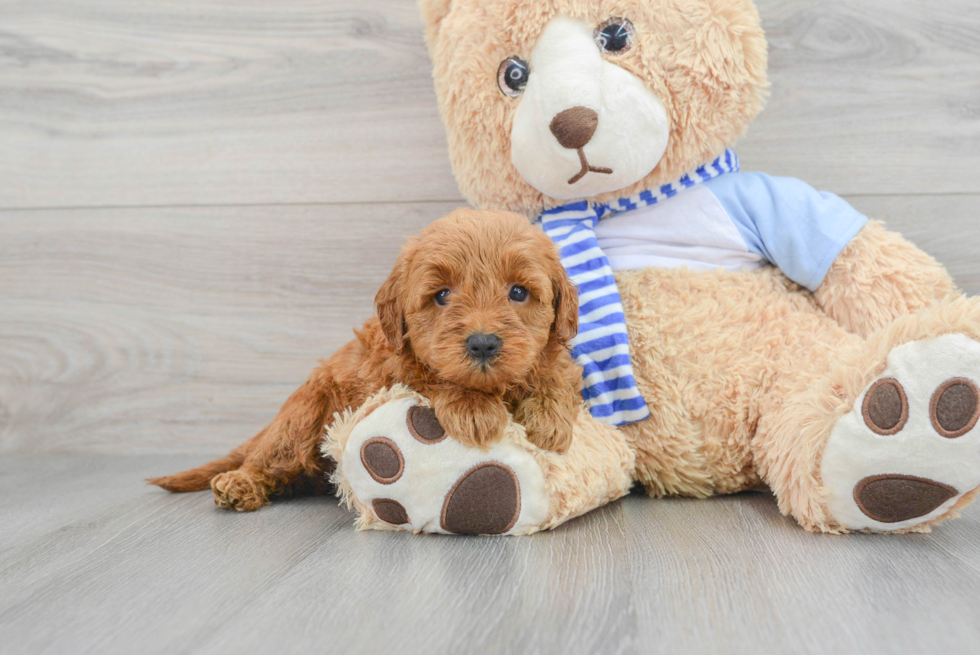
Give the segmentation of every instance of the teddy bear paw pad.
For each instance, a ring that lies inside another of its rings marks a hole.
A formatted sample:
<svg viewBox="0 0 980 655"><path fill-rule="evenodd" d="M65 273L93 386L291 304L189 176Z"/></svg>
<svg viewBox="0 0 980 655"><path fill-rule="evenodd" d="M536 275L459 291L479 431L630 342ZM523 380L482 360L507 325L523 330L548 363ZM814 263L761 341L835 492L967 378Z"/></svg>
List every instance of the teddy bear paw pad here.
<svg viewBox="0 0 980 655"><path fill-rule="evenodd" d="M454 440L440 425L432 409L420 404L413 396L390 401L373 410L352 429L343 451L342 466L343 474L366 516L368 525L422 532L466 534L518 534L541 525L548 516L549 501L543 473L526 443L522 444L512 428L508 428L507 436L487 451L469 447Z"/></svg>
<svg viewBox="0 0 980 655"><path fill-rule="evenodd" d="M520 486L517 477L510 468L495 462L483 462L464 474L456 483L445 499L440 523L442 528L450 532L462 534L496 534L507 533L518 519L520 512Z"/></svg>
<svg viewBox="0 0 980 655"><path fill-rule="evenodd" d="M965 494L980 486L980 385L980 344L965 336L956 334L903 344L890 351L885 372L859 396L853 410L837 421L825 448L821 468L828 509L841 526L851 530L894 531L904 529L941 517Z"/></svg>

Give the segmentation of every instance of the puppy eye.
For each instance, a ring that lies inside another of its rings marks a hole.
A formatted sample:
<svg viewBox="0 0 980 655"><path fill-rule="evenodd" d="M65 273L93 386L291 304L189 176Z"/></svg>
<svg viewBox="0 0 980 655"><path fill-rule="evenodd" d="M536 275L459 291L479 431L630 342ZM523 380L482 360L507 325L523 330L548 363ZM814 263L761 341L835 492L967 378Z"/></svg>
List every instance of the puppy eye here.
<svg viewBox="0 0 980 655"><path fill-rule="evenodd" d="M442 289L435 294L433 298L436 304L441 306L445 306L448 302L450 291L449 289Z"/></svg>
<svg viewBox="0 0 980 655"><path fill-rule="evenodd" d="M604 54L616 55L624 53L632 47L635 34L634 26L629 20L618 17L614 17L607 20L597 26L594 31L594 38L600 50Z"/></svg>
<svg viewBox="0 0 980 655"><path fill-rule="evenodd" d="M509 300L517 302L523 302L527 299L529 294L528 290L524 287L519 285L515 285L510 289L509 296Z"/></svg>
<svg viewBox="0 0 980 655"><path fill-rule="evenodd" d="M527 83L530 73L529 63L520 58L515 56L502 61L498 69L498 73L497 77L500 90L506 95L510 97L516 97L522 94Z"/></svg>

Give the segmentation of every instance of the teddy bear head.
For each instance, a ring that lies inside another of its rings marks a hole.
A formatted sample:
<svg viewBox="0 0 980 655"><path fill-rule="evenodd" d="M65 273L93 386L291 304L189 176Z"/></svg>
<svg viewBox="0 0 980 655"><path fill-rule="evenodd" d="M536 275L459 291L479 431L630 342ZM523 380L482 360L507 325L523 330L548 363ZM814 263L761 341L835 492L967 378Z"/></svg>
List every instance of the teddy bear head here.
<svg viewBox="0 0 980 655"><path fill-rule="evenodd" d="M461 191L474 206L513 210L533 217L544 209L581 199L606 202L660 186L717 157L737 139L761 109L767 92L767 46L752 0L421 0L437 95L448 136L451 159Z"/></svg>

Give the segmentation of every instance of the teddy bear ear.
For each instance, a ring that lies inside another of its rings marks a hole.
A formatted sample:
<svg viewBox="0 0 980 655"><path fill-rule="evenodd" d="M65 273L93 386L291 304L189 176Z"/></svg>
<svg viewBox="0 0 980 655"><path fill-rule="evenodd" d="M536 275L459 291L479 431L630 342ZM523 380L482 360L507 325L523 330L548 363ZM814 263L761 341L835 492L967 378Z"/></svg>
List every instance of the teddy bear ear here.
<svg viewBox="0 0 980 655"><path fill-rule="evenodd" d="M448 14L451 8L452 0L419 0L419 4L422 16L426 29L426 37L431 46L433 40L438 33L440 23Z"/></svg>

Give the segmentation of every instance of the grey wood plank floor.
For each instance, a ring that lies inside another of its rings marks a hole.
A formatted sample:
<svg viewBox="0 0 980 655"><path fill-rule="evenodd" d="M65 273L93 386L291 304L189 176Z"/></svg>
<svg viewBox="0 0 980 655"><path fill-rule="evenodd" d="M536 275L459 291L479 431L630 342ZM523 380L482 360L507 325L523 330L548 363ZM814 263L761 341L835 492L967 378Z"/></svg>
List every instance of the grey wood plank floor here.
<svg viewBox="0 0 980 655"><path fill-rule="evenodd" d="M448 538L354 531L352 517L327 497L282 501L251 515L215 511L206 493L178 496L139 486L141 476L195 462L187 456L27 455L6 456L0 464L0 499L5 527L0 540L0 651L12 653L166 652L499 653L678 653L975 652L980 633L975 602L980 570L975 556L980 520L974 512L932 534L898 538L876 535L833 537L808 534L779 514L769 494L757 493L707 500L652 500L636 494L551 532L524 538ZM43 492L30 480L44 478Z"/></svg>
<svg viewBox="0 0 980 655"><path fill-rule="evenodd" d="M977 652L980 629L980 506L929 535L828 537L806 533L778 513L769 494L749 494L703 501L626 498L550 533L517 539L445 538L354 532L352 516L327 497L282 501L250 516L219 512L205 493L177 497L143 486L142 478L183 468L225 451L264 425L316 361L346 341L364 318L403 238L462 202L451 174L415 4L406 0L141 0L0 0L0 653L320 651L343 653L492 652L536 653ZM866 215L886 221L946 264L964 291L980 295L980 5L974 0L758 0L771 47L772 98L738 147L745 169L795 176L843 195Z"/></svg>

